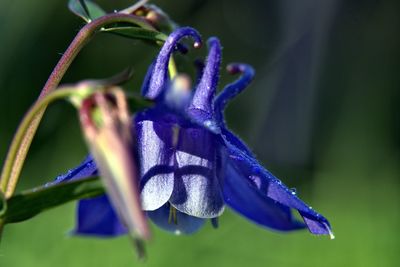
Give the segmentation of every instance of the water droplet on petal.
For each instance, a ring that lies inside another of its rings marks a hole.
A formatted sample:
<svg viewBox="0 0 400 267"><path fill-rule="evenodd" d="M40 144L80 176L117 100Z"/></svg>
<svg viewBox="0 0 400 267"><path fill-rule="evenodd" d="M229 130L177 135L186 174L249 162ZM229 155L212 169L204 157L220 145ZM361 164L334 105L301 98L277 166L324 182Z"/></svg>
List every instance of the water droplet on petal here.
<svg viewBox="0 0 400 267"><path fill-rule="evenodd" d="M195 42L193 45L193 47L197 49L201 47L201 43L199 42Z"/></svg>
<svg viewBox="0 0 400 267"><path fill-rule="evenodd" d="M291 188L291 193L292 195L296 195L297 193L297 192L296 188Z"/></svg>
<svg viewBox="0 0 400 267"><path fill-rule="evenodd" d="M181 231L177 229L177 230L174 231L174 234L179 235L183 234L182 233Z"/></svg>

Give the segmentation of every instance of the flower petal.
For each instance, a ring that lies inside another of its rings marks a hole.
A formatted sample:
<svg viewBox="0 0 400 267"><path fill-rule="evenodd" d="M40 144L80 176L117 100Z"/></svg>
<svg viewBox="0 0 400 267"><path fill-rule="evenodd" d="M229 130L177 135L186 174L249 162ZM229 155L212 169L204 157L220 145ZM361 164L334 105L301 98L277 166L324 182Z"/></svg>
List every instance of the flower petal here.
<svg viewBox="0 0 400 267"><path fill-rule="evenodd" d="M111 237L121 235L127 233L126 229L120 222L107 196L103 195L95 198L80 200L77 205L77 223L76 228L73 232L73 234L80 235L86 235L104 237ZM57 177L56 180L48 184L49 185L68 181L70 180L81 179L92 176L97 174L97 167L91 155L88 155L84 161L80 165L64 174Z"/></svg>
<svg viewBox="0 0 400 267"><path fill-rule="evenodd" d="M214 104L215 119L216 119L218 123L224 124L223 117L223 112L229 100L230 100L236 96L244 90L254 78L255 72L253 68L250 65L238 63L232 63L227 66L227 69L230 74L242 73L241 77L232 83L227 85L218 95L215 99Z"/></svg>
<svg viewBox="0 0 400 267"><path fill-rule="evenodd" d="M263 197L254 186L250 184L248 180L243 177L240 171L236 170L233 162L227 162L227 166L225 167L224 192L224 197L225 201L231 208L250 220L261 225L277 230L284 231L294 230L304 228L304 224L297 221L292 216L290 208L275 202L271 199Z"/></svg>
<svg viewBox="0 0 400 267"><path fill-rule="evenodd" d="M138 141L138 147L140 163L140 172L141 174L140 187L142 206L143 210L154 210L159 208L168 201L172 193L174 186L174 154L173 145L173 125L163 121L162 119L156 119L154 116L141 114L143 115L137 117L136 121L136 125Z"/></svg>
<svg viewBox="0 0 400 267"><path fill-rule="evenodd" d="M279 180L275 178L276 180L271 179L271 180L268 184L268 190L265 192L268 197L282 204L287 206L298 210L300 214L303 218L311 233L319 235L323 234L332 235L329 222L321 215L316 212L309 206L308 206L296 196L295 196L294 192L289 189L284 185ZM263 175L273 177L272 174L265 170Z"/></svg>
<svg viewBox="0 0 400 267"><path fill-rule="evenodd" d="M97 174L97 167L92 156L88 155L78 166L70 170L66 173L58 176L55 180L51 182L46 184L46 186L48 186L66 181L72 180L81 179L93 176Z"/></svg>
<svg viewBox="0 0 400 267"><path fill-rule="evenodd" d="M192 234L198 231L204 224L206 220L188 215L182 212L176 211L176 222L171 222L170 215L170 204L167 203L160 208L154 211L147 211L148 216L156 225L164 230L178 234Z"/></svg>
<svg viewBox="0 0 400 267"><path fill-rule="evenodd" d="M229 160L236 170L239 175L241 175L242 179L253 185L253 186L262 197L267 201L273 201L280 205L282 205L298 210L311 233L316 234L327 234L331 235L330 224L324 217L316 212L297 197L295 193L289 189L279 180L273 175L259 164L255 158L234 145L236 141L233 134L229 135L222 135L229 153ZM229 168L229 164L227 164L225 176L226 180L230 172Z"/></svg>
<svg viewBox="0 0 400 267"><path fill-rule="evenodd" d="M176 47L177 42L184 37L191 36L195 40L194 47L199 47L201 44L201 39L200 35L197 31L192 28L188 27L184 27L176 30L170 34L159 53L153 70L148 88L145 92L144 97L151 99L156 99L160 95L164 88L168 84L167 79L168 66L171 54Z"/></svg>
<svg viewBox="0 0 400 267"><path fill-rule="evenodd" d="M211 218L219 216L224 211L224 203L220 183L216 175L216 158L217 160L215 136L206 130L199 128L182 128L179 134L179 138L175 155L176 165L174 190L169 202L178 210L192 216L203 218Z"/></svg>
<svg viewBox="0 0 400 267"><path fill-rule="evenodd" d="M197 87L188 110L188 112L196 114L195 117L200 117L199 119L203 122L207 120L211 120L213 114L212 101L214 97L216 90L219 78L219 71L221 60L221 46L219 40L214 37L208 40L209 49L209 53L207 59L203 72L201 79Z"/></svg>
<svg viewBox="0 0 400 267"><path fill-rule="evenodd" d="M88 235L104 237L110 237L122 235L127 233L126 229L120 222L106 195L105 195L91 199L83 200L79 201L77 212L77 226L73 233L79 235Z"/></svg>

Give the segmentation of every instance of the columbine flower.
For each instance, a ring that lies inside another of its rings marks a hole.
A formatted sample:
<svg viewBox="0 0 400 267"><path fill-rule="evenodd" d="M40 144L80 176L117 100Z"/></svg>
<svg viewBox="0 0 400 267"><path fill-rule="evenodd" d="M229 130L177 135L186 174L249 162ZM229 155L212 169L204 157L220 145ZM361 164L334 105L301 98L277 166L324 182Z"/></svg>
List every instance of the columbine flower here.
<svg viewBox="0 0 400 267"><path fill-rule="evenodd" d="M221 56L221 47L218 38L209 38L209 52L205 65L194 91L190 90L190 79L178 73L171 81L168 75L168 65L170 57L178 42L184 37L191 36L195 41L195 47L199 46L201 39L196 30L189 28L181 28L171 34L162 48L156 60L150 67L142 89L143 96L155 101L155 106L137 114L135 118L141 174L140 187L142 207L154 223L164 229L178 233L193 233L203 225L206 219L211 219L215 225L226 205L255 223L277 230L286 231L307 227L314 234L331 234L329 222L298 198L296 194L268 171L260 165L246 145L228 129L224 121L223 112L228 101L245 89L254 76L254 71L250 66L243 64L232 64L227 67L231 74L240 73L242 77L224 88L219 95L215 96L219 75ZM103 235L109 236L121 234L124 230L105 196L98 198L80 201L78 208L78 222L77 233ZM65 175L61 176L59 180L77 179L95 174L98 170L90 156L82 164ZM304 224L296 220L292 215L292 209L297 210L304 220Z"/></svg>

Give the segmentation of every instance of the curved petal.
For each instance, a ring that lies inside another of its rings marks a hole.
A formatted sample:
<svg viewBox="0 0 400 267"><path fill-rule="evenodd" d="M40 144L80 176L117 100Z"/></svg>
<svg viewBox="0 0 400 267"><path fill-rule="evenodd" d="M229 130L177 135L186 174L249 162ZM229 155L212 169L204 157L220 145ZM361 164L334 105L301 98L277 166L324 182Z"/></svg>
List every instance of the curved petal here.
<svg viewBox="0 0 400 267"><path fill-rule="evenodd" d="M253 185L253 187L265 201L273 201L278 204L281 205L298 210L304 221L311 233L316 234L328 234L332 236L329 222L321 215L316 212L297 197L295 193L289 189L279 180L259 164L255 158L242 151L234 145L232 140L228 140L235 135L231 134L229 138L228 134L222 136L228 151L228 163L225 168L225 179L229 179L228 175L231 173L230 164L231 164L237 172L234 178L240 177L242 179ZM230 197L225 195L226 199Z"/></svg>
<svg viewBox="0 0 400 267"><path fill-rule="evenodd" d="M173 193L171 197L170 202L176 209L189 215L202 218L212 218L221 215L224 209L224 203L220 183L216 175L216 161L217 157L216 153L217 149L215 140L216 136L201 128L180 128L179 138L175 155L175 181Z"/></svg>
<svg viewBox="0 0 400 267"><path fill-rule="evenodd" d="M194 118L202 122L212 119L213 112L212 103L216 90L219 78L219 71L221 60L221 46L219 40L214 37L208 40L209 52L203 72L202 76L197 86L190 105L188 111Z"/></svg>
<svg viewBox="0 0 400 267"><path fill-rule="evenodd" d="M154 68L156 62L154 59L153 61L148 68L145 76L143 80L142 86L141 89L141 95L144 96L146 95L149 89L150 81L153 74Z"/></svg>
<svg viewBox="0 0 400 267"><path fill-rule="evenodd" d="M153 116L142 113L136 120L136 124L138 143L138 150L140 163L140 172L141 174L140 187L142 206L143 210L154 210L159 208L167 202L171 196L174 186L174 169L173 128L173 124L166 122L161 119L157 119Z"/></svg>
<svg viewBox="0 0 400 267"><path fill-rule="evenodd" d="M205 219L194 217L178 211L176 211L176 222L171 222L170 215L170 205L167 203L160 208L154 211L148 211L147 213L149 218L159 227L164 230L178 234L192 234L198 231L205 223Z"/></svg>
<svg viewBox="0 0 400 267"><path fill-rule="evenodd" d="M106 195L105 195L91 199L83 200L79 201L77 211L77 224L76 228L73 232L73 234L82 235L87 235L105 237L113 237L128 233L126 229L120 222Z"/></svg>
<svg viewBox="0 0 400 267"><path fill-rule="evenodd" d="M188 27L184 27L176 30L170 34L163 46L157 57L148 87L145 91L144 97L151 99L156 99L161 93L166 85L169 60L171 55L173 51L176 47L177 42L184 37L190 36L195 40L194 47L200 47L201 43L201 39L200 35L197 31L192 28Z"/></svg>
<svg viewBox="0 0 400 267"><path fill-rule="evenodd" d="M242 74L241 77L232 83L227 85L218 95L215 99L214 104L215 119L219 123L223 125L224 124L223 117L223 112L228 102L233 98L243 91L249 84L253 80L255 73L254 69L250 65L239 63L232 63L227 66L227 71L231 74L235 74L239 73Z"/></svg>

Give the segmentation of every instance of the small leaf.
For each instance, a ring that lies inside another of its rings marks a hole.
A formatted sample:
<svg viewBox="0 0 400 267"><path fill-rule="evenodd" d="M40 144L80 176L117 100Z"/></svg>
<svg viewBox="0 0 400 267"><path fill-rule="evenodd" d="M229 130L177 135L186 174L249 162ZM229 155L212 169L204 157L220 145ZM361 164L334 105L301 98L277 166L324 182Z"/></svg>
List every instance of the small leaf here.
<svg viewBox="0 0 400 267"><path fill-rule="evenodd" d="M69 0L68 6L71 11L75 14L83 19L88 23L93 20L103 16L107 13L99 6L95 3L90 0Z"/></svg>
<svg viewBox="0 0 400 267"><path fill-rule="evenodd" d="M58 206L74 200L98 196L105 193L101 182L98 177L92 177L90 178L62 183L45 187L41 187L19 193L13 196L6 201L6 210L0 215L0 219L5 223L15 223L27 220L44 211Z"/></svg>
<svg viewBox="0 0 400 267"><path fill-rule="evenodd" d="M107 32L112 33L126 37L135 39L139 39L153 41L162 43L166 41L167 36L163 33L154 30L150 30L137 27L127 26L121 26L117 25L112 27L102 29L103 32Z"/></svg>

